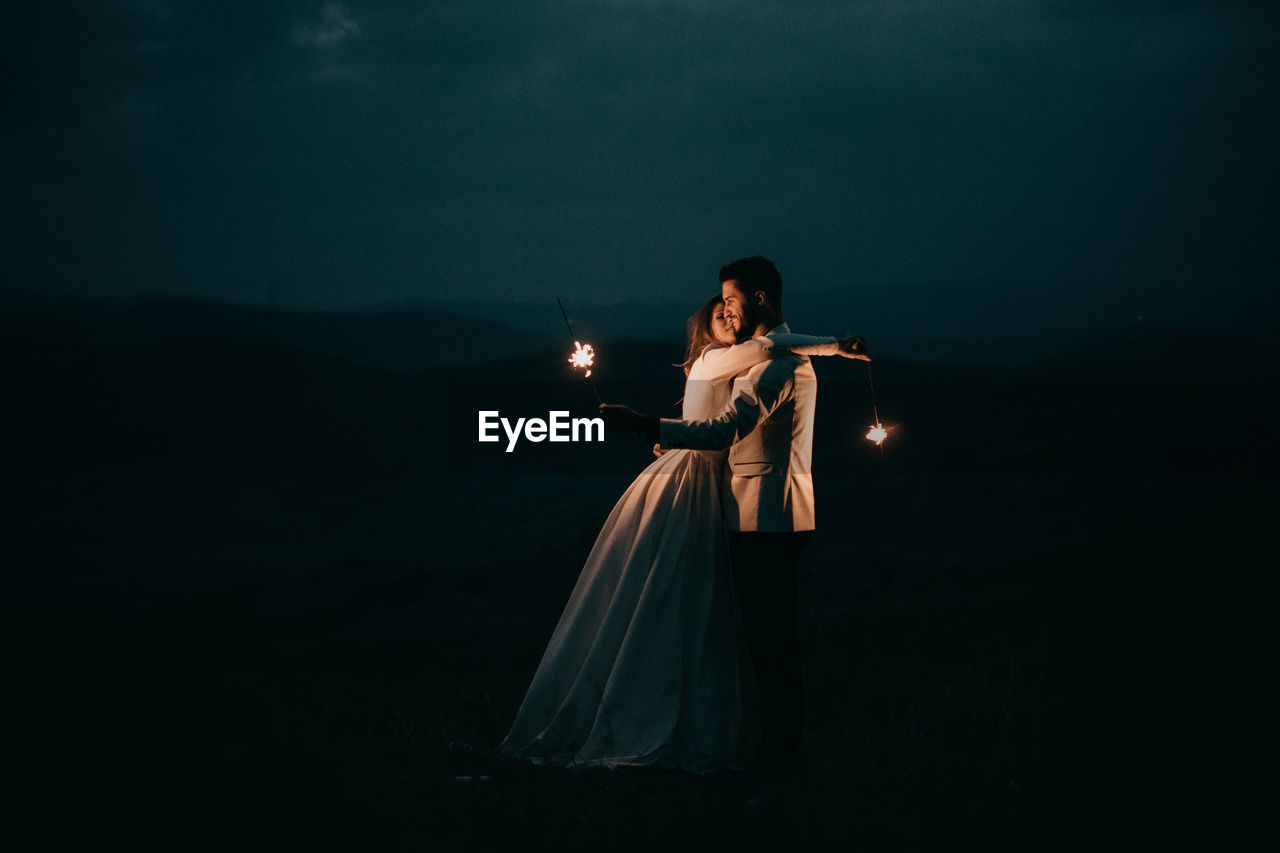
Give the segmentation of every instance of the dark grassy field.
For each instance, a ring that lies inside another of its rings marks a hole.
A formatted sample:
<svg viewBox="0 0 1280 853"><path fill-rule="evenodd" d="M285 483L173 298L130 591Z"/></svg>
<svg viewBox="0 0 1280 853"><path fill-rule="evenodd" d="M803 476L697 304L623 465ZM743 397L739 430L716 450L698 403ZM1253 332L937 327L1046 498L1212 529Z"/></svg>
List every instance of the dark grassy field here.
<svg viewBox="0 0 1280 853"><path fill-rule="evenodd" d="M869 403L859 365L821 365L817 481L820 527L805 555L802 590L807 722L803 773L761 786L752 776L546 771L492 759L605 513L647 458L647 448L620 440L538 460L479 457L465 439L466 406L501 393L499 408L547 410L547 388L568 388L565 405L581 411L583 389L559 375L560 353L525 362L523 386L492 381L521 372L513 364L399 374L267 343L210 339L82 344L11 333L4 345L4 394L13 424L3 518L5 665L17 814L52 843L122 840L186 849L698 849L799 847L1160 849L1235 833L1252 800L1270 587L1266 583L1279 465L1274 365L1254 353L1241 371L1228 359L1170 368L1157 338L1094 359L1008 368L878 362L876 378L884 420L900 424L883 460L861 440ZM679 396L678 352L635 344L603 391L654 411Z"/></svg>

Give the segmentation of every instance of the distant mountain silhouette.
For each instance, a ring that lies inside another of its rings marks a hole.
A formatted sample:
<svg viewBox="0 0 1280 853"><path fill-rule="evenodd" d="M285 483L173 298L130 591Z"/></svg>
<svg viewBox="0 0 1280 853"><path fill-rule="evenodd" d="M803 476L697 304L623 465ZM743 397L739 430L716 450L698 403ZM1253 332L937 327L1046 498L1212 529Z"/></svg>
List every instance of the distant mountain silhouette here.
<svg viewBox="0 0 1280 853"><path fill-rule="evenodd" d="M1081 297L1063 312L1036 310L1010 284L964 286L953 283L947 287L916 284L804 291L788 294L787 319L793 331L815 334L863 333L879 358L934 363L1028 365L1058 362L1057 372L1081 372L1090 364L1106 375L1138 371L1144 375L1257 376L1280 364L1274 325L1264 311L1232 325L1209 315L1201 321L1173 321L1154 311L1143 317L1127 310L1142 302L1112 306L1103 296ZM120 344L155 340L232 339L271 343L399 371L515 360L568 346L569 337L553 293L531 302L448 301L424 297L381 303L355 311L308 311L169 297L91 298L13 290L0 293L0 331L42 339ZM679 346L686 319L702 300L694 298L684 302L570 302L565 305L577 338L619 357L617 342L644 340ZM1020 306L1025 318L1010 320L1009 313ZM980 298L986 287L998 295Z"/></svg>
<svg viewBox="0 0 1280 853"><path fill-rule="evenodd" d="M585 342L606 339L643 339L659 341L680 341L684 339L686 319L717 290L714 285L708 287L705 294L697 294L686 300L654 302L632 301L593 301L571 300L564 303L576 336ZM372 311L431 310L489 320L520 328L538 329L554 336L557 343L568 340L568 333L554 294L549 294L534 301L502 302L475 300L442 300L422 297L384 302L373 306Z"/></svg>
<svg viewBox="0 0 1280 853"><path fill-rule="evenodd" d="M792 331L814 334L862 333L880 355L928 362L1026 364L1062 356L1075 360L1083 346L1132 347L1174 329L1194 330L1195 335L1223 339L1263 337L1271 331L1274 299L1260 299L1248 305L1215 302L1212 289L1110 282L1033 282L1013 280L850 282L837 286L787 279L785 313ZM679 300L644 299L642 292L623 300L566 299L565 305L576 332L584 340L615 339L682 340L685 320L717 287L712 283ZM553 294L543 294L524 302L411 298L378 304L376 310L438 310L556 334L563 328ZM1184 333L1182 347L1192 342Z"/></svg>
<svg viewBox="0 0 1280 853"><path fill-rule="evenodd" d="M339 357L367 365L402 371L415 371L438 366L458 365L526 355L563 342L556 329L530 331L487 320L423 308L356 313L294 311L219 302L173 298L95 299L45 296L27 291L0 293L0 332L44 340L116 345L178 340L227 339L275 344L314 353Z"/></svg>

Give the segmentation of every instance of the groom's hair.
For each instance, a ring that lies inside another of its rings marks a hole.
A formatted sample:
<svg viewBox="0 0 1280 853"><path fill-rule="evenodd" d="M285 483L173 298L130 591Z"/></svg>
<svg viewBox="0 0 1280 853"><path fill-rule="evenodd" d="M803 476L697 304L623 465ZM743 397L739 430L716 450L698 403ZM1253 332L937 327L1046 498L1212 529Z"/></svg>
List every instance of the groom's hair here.
<svg viewBox="0 0 1280 853"><path fill-rule="evenodd" d="M748 295L762 290L771 307L780 314L782 309L782 283L780 274L772 262L760 255L736 260L722 266L719 277L720 283L732 279L737 279L741 290Z"/></svg>

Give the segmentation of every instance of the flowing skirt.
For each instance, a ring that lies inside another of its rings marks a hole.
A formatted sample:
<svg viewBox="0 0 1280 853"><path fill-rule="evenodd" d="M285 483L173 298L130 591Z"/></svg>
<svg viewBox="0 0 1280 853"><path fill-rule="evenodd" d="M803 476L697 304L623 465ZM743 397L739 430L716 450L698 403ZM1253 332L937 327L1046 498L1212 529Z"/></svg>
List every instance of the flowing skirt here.
<svg viewBox="0 0 1280 853"><path fill-rule="evenodd" d="M649 465L620 498L600 532L545 651L510 732L499 747L503 754L551 766L658 766L708 772L732 765L741 712L734 610L725 530L720 505L722 454L673 449Z"/></svg>

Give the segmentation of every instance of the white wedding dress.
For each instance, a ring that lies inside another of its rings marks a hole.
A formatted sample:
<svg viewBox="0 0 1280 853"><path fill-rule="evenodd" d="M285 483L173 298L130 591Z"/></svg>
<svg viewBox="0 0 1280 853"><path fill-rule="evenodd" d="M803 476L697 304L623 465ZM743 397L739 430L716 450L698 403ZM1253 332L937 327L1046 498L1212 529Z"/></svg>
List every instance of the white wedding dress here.
<svg viewBox="0 0 1280 853"><path fill-rule="evenodd" d="M509 756L551 766L579 767L650 766L710 772L733 764L740 712L734 604L720 497L725 451L670 450L645 468L619 499L601 530L546 649L515 720L499 751ZM709 346L690 368L681 418L698 421L718 415L729 401L734 376L779 352L813 355L837 355L836 339L791 334L753 339L731 347Z"/></svg>

